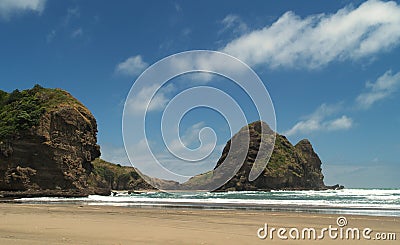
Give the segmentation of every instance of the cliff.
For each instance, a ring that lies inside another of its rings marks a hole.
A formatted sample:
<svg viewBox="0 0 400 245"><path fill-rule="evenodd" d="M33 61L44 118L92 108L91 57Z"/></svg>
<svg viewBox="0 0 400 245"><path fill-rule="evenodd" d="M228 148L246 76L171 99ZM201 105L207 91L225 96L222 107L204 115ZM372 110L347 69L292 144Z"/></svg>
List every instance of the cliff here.
<svg viewBox="0 0 400 245"><path fill-rule="evenodd" d="M60 89L46 89L37 85L32 89L21 91L16 90L11 93L0 91L0 191L5 195L26 195L35 196L39 195L72 196L83 196L91 193L95 193L102 190L90 188L86 180L92 169L92 161L101 155L97 141L97 123L90 111L77 100L67 92Z"/></svg>
<svg viewBox="0 0 400 245"><path fill-rule="evenodd" d="M344 188L338 185L332 186L326 186L323 181L323 177L321 166L321 161L308 140L303 140L294 146L291 144L285 136L275 133L275 144L269 161L265 169L261 169L261 174L253 181L248 180L253 167L257 168L255 161L257 154L261 154L260 161L265 161L260 150L259 150L263 132L265 134L264 140L268 141L271 136L270 128L263 122L257 121L242 128L233 138L240 141L240 137L250 134L249 145L245 145L230 154L227 160L232 140L229 140L223 150L222 155L213 171L192 178L185 184L188 186L194 185L199 186L201 182L204 182L203 186L207 189L207 179L216 178L216 170L224 161L228 164L236 159L240 159L240 154L247 150L245 160L233 178L216 190L219 191L241 191L262 190L266 191L273 190L321 190L331 188ZM261 132L262 127L267 130ZM269 143L266 142L267 148Z"/></svg>

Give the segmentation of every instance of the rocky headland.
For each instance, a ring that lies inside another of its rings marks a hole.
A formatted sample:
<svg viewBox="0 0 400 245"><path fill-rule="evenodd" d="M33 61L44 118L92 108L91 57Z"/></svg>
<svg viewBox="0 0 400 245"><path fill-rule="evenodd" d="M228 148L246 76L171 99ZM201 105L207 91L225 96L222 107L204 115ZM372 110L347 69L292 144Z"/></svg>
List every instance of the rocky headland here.
<svg viewBox="0 0 400 245"><path fill-rule="evenodd" d="M88 185L88 175L92 172L93 166L91 162L100 156L100 148L97 144L97 124L93 115L86 107L67 92L60 89L47 89L37 85L32 89L21 91L16 90L11 93L0 91L0 195L7 196L84 196L92 193L107 194L107 190Z"/></svg>
<svg viewBox="0 0 400 245"><path fill-rule="evenodd" d="M315 152L310 142L306 139L300 141L294 146L290 143L286 137L277 133L272 131L266 123L261 121L256 121L244 127L227 142L224 148L221 156L213 170L208 172L191 178L184 184L188 190L192 186L203 186L206 190L209 186L209 180L214 181L223 176L225 171L218 172L218 168L223 164L229 164L225 168L230 172L229 163L234 162L233 167L240 166L236 173L231 179L215 191L259 191L282 190L315 190L340 189L344 187L339 185L329 186L325 185L323 180L324 178L321 167L322 163L319 157ZM233 141L239 142L243 142L242 138L248 137L249 134L249 140L248 145L241 145L230 152ZM259 168L264 168L259 169L260 175L252 181L249 180L253 170ZM261 147L263 147L265 152L270 146L273 153L269 156L264 156ZM240 159L245 156L242 164L237 164L236 159ZM265 168L265 161L269 161ZM272 142L275 137L275 143Z"/></svg>
<svg viewBox="0 0 400 245"><path fill-rule="evenodd" d="M146 177L134 168L106 162L100 159L100 148L97 144L97 122L93 115L85 106L66 91L59 89L48 89L37 85L31 89L9 93L0 90L0 197L67 196L86 196L90 194L110 195L111 190L154 190L149 181L157 187L167 187L174 190L190 189L194 186L207 188L209 181L225 177L223 173L216 171L223 162L234 166L241 166L233 177L215 191L280 190L316 190L344 188L338 185L330 186L324 185L321 161L308 140L303 140L293 146L285 136L275 133L263 122L254 122L242 128L226 145L218 162L212 171L193 177L183 184L172 181L163 180ZM256 161L268 161L269 157L263 156L265 147L274 147L268 165L264 168L257 171L261 173L256 179L250 181L251 172L258 167ZM232 142L240 142L245 135L249 135L249 145L236 147L236 151L228 155ZM240 155L245 156L243 164L239 165L236 162ZM271 144L273 134L275 145Z"/></svg>

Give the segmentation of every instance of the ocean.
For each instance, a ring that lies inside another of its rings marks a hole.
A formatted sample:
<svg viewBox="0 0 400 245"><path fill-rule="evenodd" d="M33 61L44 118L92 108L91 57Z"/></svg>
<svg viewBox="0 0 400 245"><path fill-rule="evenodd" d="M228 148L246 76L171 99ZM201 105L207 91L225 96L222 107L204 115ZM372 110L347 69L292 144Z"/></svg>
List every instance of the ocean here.
<svg viewBox="0 0 400 245"><path fill-rule="evenodd" d="M53 197L23 198L14 200L19 203L50 204L104 205L130 207L175 208L225 209L241 209L275 211L277 212L284 211L335 214L347 214L381 216L395 216L400 217L400 189L344 189L342 190L308 191L282 191L260 192L256 191L234 192L186 192L178 193L150 192L138 194L129 194L126 192L119 192L113 196L101 196L93 195L83 198L57 198Z"/></svg>

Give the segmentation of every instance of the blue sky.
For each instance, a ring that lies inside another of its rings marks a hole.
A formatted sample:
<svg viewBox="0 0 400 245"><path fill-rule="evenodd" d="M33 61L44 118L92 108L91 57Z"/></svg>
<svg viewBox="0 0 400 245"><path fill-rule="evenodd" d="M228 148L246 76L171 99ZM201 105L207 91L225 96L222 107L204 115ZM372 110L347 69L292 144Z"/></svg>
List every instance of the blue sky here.
<svg viewBox="0 0 400 245"><path fill-rule="evenodd" d="M124 151L121 131L122 113L126 97L137 76L150 65L167 56L183 51L201 49L222 51L240 59L253 68L267 87L275 108L278 132L286 134L293 144L304 138L309 138L322 161L326 184L339 183L349 187L400 187L399 172L400 126L400 1L253 1L249 4L242 1L111 1L0 0L0 89L7 91L30 88L37 82L46 87L60 87L70 92L90 109L98 120L99 136L103 159L128 164ZM195 148L198 143L197 135L202 127L213 127L218 136L217 147L210 160L217 158L223 145L229 138L223 118L212 111L204 109L188 115L183 121L180 130L187 144ZM216 78L210 85L231 91L253 120L253 110L246 99L229 84L221 82L222 78ZM174 81L161 92L159 101L161 109L177 91L189 78ZM148 127L156 129L160 126L155 119ZM153 133L153 140L157 142L157 133Z"/></svg>

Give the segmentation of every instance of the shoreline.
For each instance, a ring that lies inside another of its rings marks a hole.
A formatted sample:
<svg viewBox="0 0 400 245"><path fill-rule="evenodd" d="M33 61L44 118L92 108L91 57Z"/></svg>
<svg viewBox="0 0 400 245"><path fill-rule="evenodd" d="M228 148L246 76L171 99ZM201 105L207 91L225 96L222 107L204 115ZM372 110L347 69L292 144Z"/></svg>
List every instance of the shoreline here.
<svg viewBox="0 0 400 245"><path fill-rule="evenodd" d="M7 198L20 198L43 197L63 197L67 198L74 197L86 197L90 195L112 196L119 193L137 194L141 194L150 192L169 193L169 192L174 193L199 192L210 192L207 190L182 190L178 189L170 190L148 189L130 190L131 189L123 190L115 190L107 188L97 188L93 189L84 191L76 189L55 190L51 189L41 190L30 190L22 191L24 190L8 191L0 190L0 199ZM263 192L282 191L319 191L336 190L340 190L345 189L343 185L336 184L336 185L320 187L321 188L290 188L272 189L246 190L234 191L238 192L257 191ZM226 190L214 190L213 193L226 193L232 191Z"/></svg>
<svg viewBox="0 0 400 245"><path fill-rule="evenodd" d="M150 192L139 194L129 194L125 192L119 192L114 195L109 196L91 195L87 197L40 197L15 199L0 199L2 203L34 204L47 205L78 205L117 206L133 208L154 208L177 209L198 209L221 210L253 210L279 212L289 212L323 214L337 214L400 217L400 206L397 201L400 190L390 191L362 190L352 189L347 191L313 192L301 192L295 193L287 192L270 192L266 193L258 192L239 192L217 193L172 193Z"/></svg>
<svg viewBox="0 0 400 245"><path fill-rule="evenodd" d="M255 210L223 210L156 208L144 208L64 204L22 204L0 203L0 244L219 244L223 243L236 244L264 244L272 240L262 240L257 237L257 230L263 227L267 223L272 227L313 227L317 229L331 225L336 225L336 221L339 216L345 216L348 221L348 227L370 228L377 232L390 232L400 236L400 217L389 217L331 214L318 214L287 212L278 212ZM344 243L341 239L334 240L326 238L323 243L334 244ZM272 242L285 243L291 242L275 238ZM352 240L347 243L362 244L363 240ZM307 244L308 240L291 241L301 244Z"/></svg>
<svg viewBox="0 0 400 245"><path fill-rule="evenodd" d="M336 206L320 205L322 206L310 205L282 204L240 204L240 205L232 203L205 203L183 202L133 202L129 203L123 202L93 202L82 200L72 200L66 197L65 200L56 201L51 201L7 199L0 199L0 204L33 205L47 205L51 206L56 205L69 205L110 207L119 207L143 209L174 209L178 210L182 209L193 210L215 210L238 211L259 211L283 213L297 213L320 214L326 214L330 215L341 214L361 216L382 217L400 217L400 212L398 209L394 209L370 207L354 207Z"/></svg>

